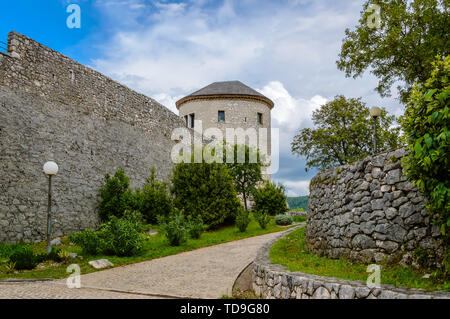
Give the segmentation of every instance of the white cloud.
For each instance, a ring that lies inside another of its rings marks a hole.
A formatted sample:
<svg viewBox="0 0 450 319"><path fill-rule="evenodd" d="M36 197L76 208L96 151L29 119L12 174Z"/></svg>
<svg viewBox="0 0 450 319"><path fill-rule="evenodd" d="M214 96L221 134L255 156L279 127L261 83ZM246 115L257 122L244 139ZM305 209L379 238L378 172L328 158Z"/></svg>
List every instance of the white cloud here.
<svg viewBox="0 0 450 319"><path fill-rule="evenodd" d="M317 109L322 105L326 103L327 99L319 95L316 95L309 99L299 98L294 98L286 89L280 81L271 81L261 89L257 91L275 101L275 106L271 113L272 119L272 127L282 127L284 131L295 131L299 128L309 127L312 125L311 118L313 111Z"/></svg>
<svg viewBox="0 0 450 319"><path fill-rule="evenodd" d="M308 194L309 194L309 180L291 181L293 180L285 180L281 179L283 180L279 180L285 187L286 185L287 193L286 191L287 196L291 197L304 196Z"/></svg>

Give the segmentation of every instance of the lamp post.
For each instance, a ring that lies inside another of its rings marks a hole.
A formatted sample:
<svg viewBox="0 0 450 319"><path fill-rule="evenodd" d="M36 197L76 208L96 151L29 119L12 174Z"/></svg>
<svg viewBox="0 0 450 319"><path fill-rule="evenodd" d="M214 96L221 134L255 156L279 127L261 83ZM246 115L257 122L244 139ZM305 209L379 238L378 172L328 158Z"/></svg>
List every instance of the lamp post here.
<svg viewBox="0 0 450 319"><path fill-rule="evenodd" d="M376 154L377 152L377 119L381 114L382 110L380 108L376 107L372 107L370 110L370 114L373 119L373 154Z"/></svg>
<svg viewBox="0 0 450 319"><path fill-rule="evenodd" d="M55 162L51 161L49 161L44 164L43 169L44 173L47 175L48 179L48 197L47 218L47 235L46 233L47 241L47 252L50 253L51 249L50 240L52 227L51 218L51 180L52 176L57 174L58 170L58 166Z"/></svg>

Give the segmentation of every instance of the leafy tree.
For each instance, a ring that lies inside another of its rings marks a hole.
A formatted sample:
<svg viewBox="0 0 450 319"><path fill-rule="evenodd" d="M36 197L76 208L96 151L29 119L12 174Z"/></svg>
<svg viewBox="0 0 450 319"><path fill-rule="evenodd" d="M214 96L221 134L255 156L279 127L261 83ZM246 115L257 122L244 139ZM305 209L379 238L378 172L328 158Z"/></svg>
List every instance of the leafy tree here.
<svg viewBox="0 0 450 319"><path fill-rule="evenodd" d="M134 194L129 187L130 181L121 167L112 177L108 174L105 175L105 184L101 187L100 192L99 215L102 221L107 221L112 215L121 218L126 209L132 209L136 206Z"/></svg>
<svg viewBox="0 0 450 319"><path fill-rule="evenodd" d="M365 2L358 25L354 30L345 29L345 35L337 64L339 69L345 71L346 75L356 77L361 75L365 70L370 69L372 73L380 79L376 90L383 96L389 96L391 86L399 80L405 84L398 87L401 101L406 103L412 86L415 82L425 82L432 72L431 63L436 55L447 56L450 52L450 27L449 0L375 0ZM375 11L369 5L380 5L379 17L380 27L373 27L377 19Z"/></svg>
<svg viewBox="0 0 450 319"><path fill-rule="evenodd" d="M444 243L447 248L447 260L445 265L447 269L447 276L450 276L450 270L448 246L450 239L449 231L450 225L450 183L449 174L450 170L449 159L450 144L449 117L450 95L450 55L443 59L439 58L433 65L433 71L430 78L423 84L418 84L414 86L410 100L406 107L405 115L401 119L402 126L407 140L409 151L408 155L405 159L405 173L428 197L427 209L435 217L434 222L439 225L444 236Z"/></svg>
<svg viewBox="0 0 450 319"><path fill-rule="evenodd" d="M266 181L262 186L254 190L253 193L254 204L253 209L256 214L255 217L260 214L273 215L284 214L288 209L285 192L285 189L283 185L276 185L270 182L271 181Z"/></svg>
<svg viewBox="0 0 450 319"><path fill-rule="evenodd" d="M147 223L156 223L158 215L166 216L169 214L172 208L172 199L168 192L169 188L168 183L162 182L157 181L156 177L155 168L151 168L151 175L147 179L146 183L140 191L140 189L136 189L135 195L137 203L137 208L142 214L144 218Z"/></svg>
<svg viewBox="0 0 450 319"><path fill-rule="evenodd" d="M234 158L233 163L226 163L234 180L234 183L237 193L242 195L243 200L245 209L247 210L247 200L255 188L258 182L262 181L261 168L261 162L260 153L257 151L252 149L246 145L238 145L236 144L232 146L234 151ZM252 163L251 152L255 152L256 158L256 162ZM241 152L245 156L245 160L244 157L240 162L238 156ZM224 154L225 157L225 151Z"/></svg>
<svg viewBox="0 0 450 319"><path fill-rule="evenodd" d="M303 129L295 136L291 145L292 152L297 154L307 156L307 167L316 167L321 170L325 170L333 167L355 161L370 155L373 148L373 121L370 116L369 109L360 99L347 99L341 95L335 97L335 99L321 106L321 108L313 112L312 120L316 128L307 128ZM388 116L386 111L382 110L381 116L378 119L378 127L377 131L378 145L377 147L380 152L395 148L399 145L399 128L390 128L395 118L394 116Z"/></svg>
<svg viewBox="0 0 450 319"><path fill-rule="evenodd" d="M192 161L187 163L180 163L175 165L172 176L172 187L171 191L174 196L174 206L184 210L185 215L195 217L200 216L209 229L217 227L225 223L234 221L238 211L238 209L241 205L237 196L232 177L226 164L216 163L207 163L204 158L201 163L195 163L192 155Z"/></svg>

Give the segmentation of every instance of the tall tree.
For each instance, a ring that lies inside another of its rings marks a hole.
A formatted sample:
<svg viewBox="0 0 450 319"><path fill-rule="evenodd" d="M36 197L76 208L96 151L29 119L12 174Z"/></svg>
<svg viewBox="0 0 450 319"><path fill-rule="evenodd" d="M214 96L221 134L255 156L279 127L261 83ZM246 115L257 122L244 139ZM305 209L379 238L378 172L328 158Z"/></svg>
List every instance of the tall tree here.
<svg viewBox="0 0 450 319"><path fill-rule="evenodd" d="M232 163L228 163L227 165L233 177L236 190L238 194L242 195L245 209L247 210L247 201L254 190L258 182L262 181L261 167L261 154L256 150L252 149L246 145L241 145L236 144L229 146L233 148L234 159ZM239 152L246 156L241 160L239 160ZM255 160L252 160L251 153L256 152ZM225 157L223 161L226 161Z"/></svg>
<svg viewBox="0 0 450 319"><path fill-rule="evenodd" d="M432 70L432 62L437 55L443 57L450 53L450 0L375 0L364 3L358 27L352 31L346 28L342 46L337 65L339 69L345 71L347 76L359 77L367 68L380 79L376 90L383 96L389 96L391 86L398 81L403 82L398 87L401 102L406 103L412 87L415 82L424 82L430 77Z"/></svg>
<svg viewBox="0 0 450 319"><path fill-rule="evenodd" d="M321 108L313 112L312 120L316 128L307 128L300 130L299 134L295 136L291 144L291 151L299 155L307 156L307 167L315 167L321 170L325 170L338 165L342 165L362 158L370 154L373 150L373 140L372 119L370 118L369 109L360 99L351 98L347 99L341 95L335 97L335 99L321 106ZM378 143L378 151L385 151L397 147L399 143L399 127L391 127L396 117L389 114L383 109L378 121L378 127L377 131Z"/></svg>

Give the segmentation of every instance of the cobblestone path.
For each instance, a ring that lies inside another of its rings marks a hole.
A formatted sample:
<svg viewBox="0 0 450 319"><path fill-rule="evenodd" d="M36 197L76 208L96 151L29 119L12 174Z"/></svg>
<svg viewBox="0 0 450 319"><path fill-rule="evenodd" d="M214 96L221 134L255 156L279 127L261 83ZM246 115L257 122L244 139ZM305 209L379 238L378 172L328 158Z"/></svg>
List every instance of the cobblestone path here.
<svg viewBox="0 0 450 319"><path fill-rule="evenodd" d="M81 276L81 288L67 288L65 279L49 281L18 283L0 283L0 298L29 298L82 299L99 298L103 299L154 298L219 298L224 295L231 295L233 283L241 271L255 258L258 248L280 233L272 233L195 250L148 261L105 270Z"/></svg>

